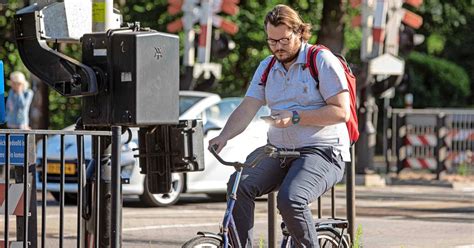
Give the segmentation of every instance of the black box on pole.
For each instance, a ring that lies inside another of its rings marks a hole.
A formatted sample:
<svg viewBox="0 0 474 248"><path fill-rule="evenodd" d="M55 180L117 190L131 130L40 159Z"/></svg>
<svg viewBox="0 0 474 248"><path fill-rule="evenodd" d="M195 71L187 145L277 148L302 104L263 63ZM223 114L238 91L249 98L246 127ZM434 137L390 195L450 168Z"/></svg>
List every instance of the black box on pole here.
<svg viewBox="0 0 474 248"><path fill-rule="evenodd" d="M135 126L145 126L161 124L177 124L179 117L178 101L179 81L179 41L176 35L157 32L121 30L104 33L85 34L82 39L83 63L93 67L97 74L99 91L98 95L84 97L83 104L83 124L91 126L108 126L112 125Z"/></svg>

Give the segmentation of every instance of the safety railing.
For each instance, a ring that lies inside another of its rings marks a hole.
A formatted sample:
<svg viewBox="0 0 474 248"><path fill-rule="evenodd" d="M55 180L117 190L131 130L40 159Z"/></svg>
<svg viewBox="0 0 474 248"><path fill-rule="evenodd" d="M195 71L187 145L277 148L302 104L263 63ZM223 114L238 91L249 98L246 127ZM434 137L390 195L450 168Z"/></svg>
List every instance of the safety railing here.
<svg viewBox="0 0 474 248"><path fill-rule="evenodd" d="M391 148L386 154L387 170L390 171L395 162L397 173L405 168L420 169L427 169L436 173L438 179L441 172L446 170L450 172L456 171L462 168L467 171L472 171L474 167L473 153L474 149L474 109L393 109L391 112L391 127L389 127L389 136L383 139L388 141Z"/></svg>
<svg viewBox="0 0 474 248"><path fill-rule="evenodd" d="M41 130L0 130L0 165L3 165L3 180L0 185L0 212L3 216L3 228L0 228L0 235L4 238L0 242L0 247L74 247L71 243L65 244L65 184L75 184L77 188L76 224L76 247L103 247L105 242L107 247L121 247L121 196L120 161L121 127L112 127L112 131L63 131ZM59 238L48 238L47 227L51 226L47 213L49 208L47 191L50 183L59 184L59 191L56 196L59 200ZM109 177L111 177L111 201L106 202L102 199L104 183L101 179L105 164L110 165ZM71 136L75 137L75 143L77 151L74 157L66 156L65 138ZM37 196L41 195L41 229L37 231ZM85 145L92 145L91 156L86 160ZM48 157L51 150L59 150L59 157L52 158ZM60 140L54 147L49 147L48 138ZM12 216L17 219L15 224L10 221ZM94 169L90 176L86 170ZM38 232L42 238L38 244ZM105 208L108 216L103 218ZM16 233L16 237L11 237L11 232ZM10 226L16 226L15 230L10 230ZM92 143L84 142L90 138ZM102 240L105 235L107 240Z"/></svg>

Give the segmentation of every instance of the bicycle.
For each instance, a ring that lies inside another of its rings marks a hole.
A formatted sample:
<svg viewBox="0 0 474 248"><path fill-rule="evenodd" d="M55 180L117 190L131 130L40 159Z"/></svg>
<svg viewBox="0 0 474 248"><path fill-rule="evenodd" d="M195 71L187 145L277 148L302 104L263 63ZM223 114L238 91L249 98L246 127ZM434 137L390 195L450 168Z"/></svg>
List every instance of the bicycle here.
<svg viewBox="0 0 474 248"><path fill-rule="evenodd" d="M283 159L295 159L301 156L304 151L291 151L280 149L270 145L264 147L264 153L254 159L248 164L237 162L232 162L226 161L219 156L215 150L215 147L211 147L211 152L222 165L229 166L233 166L237 171L230 196L228 197L226 210L219 233L203 232L201 231L197 233L198 236L193 238L185 243L181 248L196 248L201 247L212 248L210 247L237 248L242 247L240 241L232 214L236 200L236 195L241 176L244 168L248 168L256 166L264 157L269 157ZM318 234L318 241L321 248L333 247L350 248L350 243L348 237L344 232L348 226L348 221L344 219L333 218L325 219L321 219L320 213L318 218L315 222L315 227ZM291 248L296 247L284 223L281 226L283 238L281 242L281 248ZM320 204L320 198L317 203Z"/></svg>

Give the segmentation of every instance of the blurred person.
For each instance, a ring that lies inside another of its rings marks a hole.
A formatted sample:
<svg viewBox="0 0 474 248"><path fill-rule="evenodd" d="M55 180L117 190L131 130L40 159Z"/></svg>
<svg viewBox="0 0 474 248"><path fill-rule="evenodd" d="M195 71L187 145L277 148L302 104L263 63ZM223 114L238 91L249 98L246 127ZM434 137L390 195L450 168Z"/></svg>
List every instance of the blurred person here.
<svg viewBox="0 0 474 248"><path fill-rule="evenodd" d="M345 123L350 117L350 102L348 84L343 67L337 57L328 50L321 50L316 57L319 74L319 86L305 66L308 52L311 45L307 43L311 35L310 30L311 24L304 22L296 11L285 5L278 5L266 14L264 25L268 46L273 55L268 57L261 62L254 75L244 99L231 115L219 136L209 141L209 149L216 147L219 153L229 140L244 131L262 105L268 105L271 111L272 118L267 136L270 145L288 150L307 151L302 156L290 162L269 157L262 159L256 167L244 169L238 189L233 214L242 247L253 247L253 237L255 198L278 190L277 207L297 247L318 247L317 235L311 210L308 205L342 179L346 162L350 161L350 144L348 130ZM246 158L250 161L264 151L261 146ZM263 84L262 77L269 65L267 82ZM228 185L228 193L235 177L234 172ZM277 59L274 65L269 64L273 56Z"/></svg>
<svg viewBox="0 0 474 248"><path fill-rule="evenodd" d="M29 88L29 84L22 72L16 71L10 74L10 85L11 87L9 91L8 96L6 103L6 119L7 127L13 129L30 129L29 124L29 111L33 96L33 91Z"/></svg>

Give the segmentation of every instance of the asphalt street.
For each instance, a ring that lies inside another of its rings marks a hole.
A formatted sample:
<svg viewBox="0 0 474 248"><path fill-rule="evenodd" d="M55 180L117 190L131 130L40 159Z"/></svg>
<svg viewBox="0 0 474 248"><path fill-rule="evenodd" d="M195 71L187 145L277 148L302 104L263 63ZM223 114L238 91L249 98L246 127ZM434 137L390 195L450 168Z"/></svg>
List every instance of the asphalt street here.
<svg viewBox="0 0 474 248"><path fill-rule="evenodd" d="M362 247L404 247L455 247L459 248L474 247L474 191L470 188L455 189L447 187L398 185L382 187L356 187L356 209L357 213L356 226L359 230ZM195 236L197 231L207 231L214 232L218 231L221 220L224 214L225 202L214 201L203 195L184 195L177 205L167 208L142 208L137 199L126 199L123 210L123 247L179 247L185 242ZM261 199L256 202L255 242L258 246L267 247L267 203L265 199ZM57 203L48 198L47 225L47 247L58 247L59 213ZM65 210L65 247L75 247L76 233L76 206L67 206ZM343 187L338 186L336 192L337 216L345 217L345 196ZM324 215L328 216L330 200L326 198L323 202ZM316 203L312 207L314 215L317 216ZM11 220L10 227L14 230L15 222ZM14 238L15 232L10 230L10 235ZM3 218L0 218L0 226L3 226Z"/></svg>

